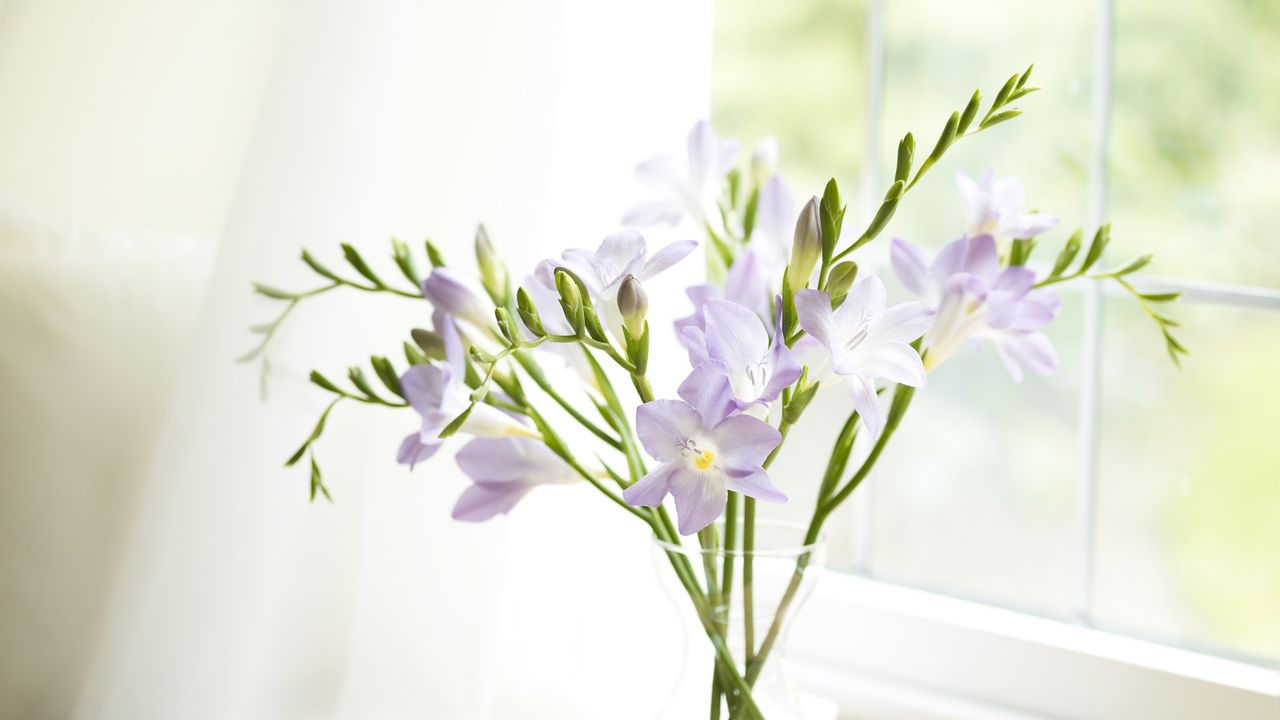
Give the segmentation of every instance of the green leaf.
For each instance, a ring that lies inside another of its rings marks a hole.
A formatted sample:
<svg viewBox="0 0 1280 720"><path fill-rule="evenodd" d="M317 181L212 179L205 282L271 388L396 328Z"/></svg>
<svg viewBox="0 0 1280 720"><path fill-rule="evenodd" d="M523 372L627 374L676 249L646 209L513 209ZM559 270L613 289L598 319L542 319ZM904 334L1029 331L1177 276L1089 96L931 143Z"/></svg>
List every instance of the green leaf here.
<svg viewBox="0 0 1280 720"><path fill-rule="evenodd" d="M318 371L312 370L309 376L311 382L331 392L338 394L346 394L337 385L329 380Z"/></svg>
<svg viewBox="0 0 1280 720"><path fill-rule="evenodd" d="M332 503L332 498L327 488L324 484L320 470L313 453L310 456L310 465L311 469L310 482L310 499L313 503L319 491L328 501Z"/></svg>
<svg viewBox="0 0 1280 720"><path fill-rule="evenodd" d="M387 357L380 356L373 356L369 359L375 372L385 387L395 395L403 399L405 396L398 377L392 364Z"/></svg>
<svg viewBox="0 0 1280 720"><path fill-rule="evenodd" d="M1104 250L1110 240L1110 224L1104 224L1098 228L1078 271L1079 273L1083 273L1090 269L1101 257Z"/></svg>
<svg viewBox="0 0 1280 720"><path fill-rule="evenodd" d="M1078 228L1073 233L1069 238L1058 256L1050 273L1049 277L1060 277L1074 259L1078 253L1080 249L1083 237L1083 230Z"/></svg>
<svg viewBox="0 0 1280 720"><path fill-rule="evenodd" d="M1019 78L1015 86L1015 90L1021 90L1025 85L1032 73L1034 68L1034 64L1032 62Z"/></svg>
<svg viewBox="0 0 1280 720"><path fill-rule="evenodd" d="M1170 292L1162 292L1142 293L1138 296L1149 302L1160 303L1170 302L1178 300L1183 294L1181 291L1174 291Z"/></svg>
<svg viewBox="0 0 1280 720"><path fill-rule="evenodd" d="M476 403L472 401L465 410L456 417L438 434L438 438L443 440L455 434L464 424L475 407Z"/></svg>
<svg viewBox="0 0 1280 720"><path fill-rule="evenodd" d="M981 105L982 96L980 89L975 91L962 113L960 117L957 129L958 134L963 135L976 117Z"/></svg>
<svg viewBox="0 0 1280 720"><path fill-rule="evenodd" d="M374 287L381 288L385 287L384 283L371 269L353 246L347 243L342 243L341 246L346 261L362 276L371 282Z"/></svg>
<svg viewBox="0 0 1280 720"><path fill-rule="evenodd" d="M255 292L262 295L273 299L284 300L294 300L298 299L297 294L278 289L261 283L253 282L252 286Z"/></svg>
<svg viewBox="0 0 1280 720"><path fill-rule="evenodd" d="M981 127L985 129L1017 117L1022 114L1022 110L1012 109L1011 110L1003 111L989 118L982 123Z"/></svg>
<svg viewBox="0 0 1280 720"><path fill-rule="evenodd" d="M339 397L331 401L319 418L310 435L306 440L290 458L286 461L285 466L288 467L295 465L311 445L314 442L322 435L328 416L332 410L343 398Z"/></svg>
<svg viewBox="0 0 1280 720"><path fill-rule="evenodd" d="M1148 254L1136 258L1120 268L1107 273L1114 276L1122 276L1131 274L1139 270L1149 264L1152 259L1152 255Z"/></svg>
<svg viewBox="0 0 1280 720"><path fill-rule="evenodd" d="M1021 266L1025 265L1031 254L1035 246L1036 242L1035 238L1015 238L1011 245L1009 261L1009 266Z"/></svg>
<svg viewBox="0 0 1280 720"><path fill-rule="evenodd" d="M418 289L421 285L422 277L417 269L412 255L407 244L393 236L391 240L394 261L405 277Z"/></svg>
<svg viewBox="0 0 1280 720"><path fill-rule="evenodd" d="M1009 97L1016 87L1020 76L1015 73L1002 87L996 96L992 104L991 110L993 111L1002 107L1009 101ZM987 126L988 123L984 121L983 126Z"/></svg>
<svg viewBox="0 0 1280 720"><path fill-rule="evenodd" d="M429 358L417 347L406 340L403 344L403 350L405 357L407 363L412 366L426 364L429 362Z"/></svg>
<svg viewBox="0 0 1280 720"><path fill-rule="evenodd" d="M446 354L444 342L443 338L438 334L434 332L419 328L415 328L410 331L412 339L425 355L425 358L440 360L445 359Z"/></svg>
<svg viewBox="0 0 1280 720"><path fill-rule="evenodd" d="M364 394L368 398L377 400L380 399L373 389L360 367L355 366L351 366L348 371L348 377L352 384Z"/></svg>
<svg viewBox="0 0 1280 720"><path fill-rule="evenodd" d="M332 271L318 261L308 250L304 249L300 258L316 273L322 276L340 283L342 279Z"/></svg>
<svg viewBox="0 0 1280 720"><path fill-rule="evenodd" d="M426 246L426 257L434 268L443 268L444 264L444 255L440 255L440 251L433 241L427 240L421 243Z"/></svg>

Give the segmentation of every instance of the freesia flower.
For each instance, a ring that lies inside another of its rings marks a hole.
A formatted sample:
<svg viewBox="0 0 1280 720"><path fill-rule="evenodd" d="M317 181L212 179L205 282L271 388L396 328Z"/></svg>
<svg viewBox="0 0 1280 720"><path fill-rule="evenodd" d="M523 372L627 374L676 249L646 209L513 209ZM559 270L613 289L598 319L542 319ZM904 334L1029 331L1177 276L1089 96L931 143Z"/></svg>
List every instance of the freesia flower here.
<svg viewBox="0 0 1280 720"><path fill-rule="evenodd" d="M786 344L779 313L772 338L760 318L748 307L714 298L705 305L705 332L691 326L684 330L686 343L696 364L692 372L678 389L679 395L702 410L710 422L739 411L767 412L768 404L776 400L781 392L799 378L802 370Z"/></svg>
<svg viewBox="0 0 1280 720"><path fill-rule="evenodd" d="M456 463L474 483L459 498L452 511L453 519L471 522L485 521L498 514L509 512L517 502L537 486L551 484L569 484L578 481L575 471L562 459L540 442L525 437L477 438L463 447L456 455Z"/></svg>
<svg viewBox="0 0 1280 720"><path fill-rule="evenodd" d="M622 318L617 306L617 294L623 280L630 274L642 282L651 279L689 254L698 244L692 240L672 242L649 257L645 239L639 231L627 230L606 236L597 250L573 249L563 251L561 261L550 260L541 262L535 271L536 278L548 289L555 290L555 268L564 267L582 280L601 318L617 338L621 338Z"/></svg>
<svg viewBox="0 0 1280 720"><path fill-rule="evenodd" d="M445 363L428 363L411 366L399 379L408 404L421 416L420 430L406 437L399 448L396 460L411 467L435 455L443 441L438 434L469 406L471 390L465 383L465 357L460 337L452 319L445 314L437 324L437 330L443 337L446 355ZM461 427L460 432L486 437L520 436L540 437L527 427L496 408L483 403L477 403Z"/></svg>
<svg viewBox="0 0 1280 720"><path fill-rule="evenodd" d="M687 143L687 156L683 164L677 158L667 155L655 157L639 165L636 170L637 176L661 196L656 199L636 205L624 215L623 223L627 225L648 226L663 224L674 225L687 215L700 226L708 224L718 228L721 223L716 203L721 191L721 184L732 166L738 147L737 141L719 139L707 121L698 121L689 132Z"/></svg>
<svg viewBox="0 0 1280 720"><path fill-rule="evenodd" d="M793 194L779 173L774 174L761 186L753 231L747 248L756 255L766 278L779 278L787 264L798 212Z"/></svg>
<svg viewBox="0 0 1280 720"><path fill-rule="evenodd" d="M683 535L692 534L710 525L724 510L729 489L766 502L785 502L787 497L771 483L761 464L782 439L779 432L768 424L751 416L739 414L717 421L711 421L691 405L681 400L655 400L640 406L636 414L637 435L648 453L662 464L622 493L630 505L657 507L670 494L675 498L679 532Z"/></svg>
<svg viewBox="0 0 1280 720"><path fill-rule="evenodd" d="M422 283L422 295L437 309L451 316L465 321L478 328L489 328L494 322L494 306L476 292L454 272L444 267L435 267Z"/></svg>
<svg viewBox="0 0 1280 720"><path fill-rule="evenodd" d="M676 332L681 341L691 353L690 362L694 365L698 363L697 349L699 343L691 344L685 333L685 328L695 328L700 331L705 330L705 305L713 299L722 299L750 308L760 319L771 316L769 278L764 272L754 251L748 250L738 257L730 268L722 291L711 285L703 284L687 288L686 292L695 309L691 315L678 319L675 323ZM700 337L691 334L689 338Z"/></svg>
<svg viewBox="0 0 1280 720"><path fill-rule="evenodd" d="M990 234L1001 245L1015 238L1031 238L1057 226L1058 220L1048 215L1026 212L1022 185L1016 177L996 178L993 171L988 170L977 183L964 172L957 171L956 180L965 210L967 226L966 235L973 237Z"/></svg>
<svg viewBox="0 0 1280 720"><path fill-rule="evenodd" d="M1039 374L1051 374L1059 367L1056 353L1041 329L1054 319L1061 305L1060 298L1048 289L1034 289L1035 273L1026 267L1001 268L994 241L991 236L964 237L945 245L931 261L920 248L896 238L891 245L891 260L896 276L909 291L923 298L938 311L934 323L925 336L926 368L932 369L953 356L966 342L991 341L1015 382L1022 381L1024 366Z"/></svg>
<svg viewBox="0 0 1280 720"><path fill-rule="evenodd" d="M910 344L928 329L933 319L933 311L922 302L908 302L886 308L886 290L879 278L871 275L858 280L852 287L843 303L833 311L828 293L815 290L801 290L795 299L798 320L802 328L828 351L832 372L848 380L854 406L872 437L878 437L884 427L885 411L876 392L875 382L880 379L915 387L924 386L926 378L920 356Z"/></svg>

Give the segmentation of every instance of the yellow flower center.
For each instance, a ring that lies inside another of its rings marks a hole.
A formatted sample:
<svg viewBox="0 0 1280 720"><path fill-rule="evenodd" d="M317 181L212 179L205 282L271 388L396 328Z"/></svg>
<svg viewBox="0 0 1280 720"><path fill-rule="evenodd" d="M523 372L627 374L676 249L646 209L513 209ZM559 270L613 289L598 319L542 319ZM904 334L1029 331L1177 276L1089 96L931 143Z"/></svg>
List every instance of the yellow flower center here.
<svg viewBox="0 0 1280 720"><path fill-rule="evenodd" d="M712 466L716 459L716 455L709 450L700 450L698 455L694 459L695 466L700 470L706 470Z"/></svg>

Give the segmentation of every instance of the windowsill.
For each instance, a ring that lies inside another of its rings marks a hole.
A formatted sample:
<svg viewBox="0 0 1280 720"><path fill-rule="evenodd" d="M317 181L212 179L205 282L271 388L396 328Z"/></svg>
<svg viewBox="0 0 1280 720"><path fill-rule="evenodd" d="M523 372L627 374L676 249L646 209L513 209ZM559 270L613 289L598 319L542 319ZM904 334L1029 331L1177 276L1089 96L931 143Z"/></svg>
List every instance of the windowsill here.
<svg viewBox="0 0 1280 720"><path fill-rule="evenodd" d="M850 575L832 572L824 576L792 634L790 655L797 678L815 692L838 702L847 717L943 719L978 718L1113 718L1160 717L1166 719L1216 717L1275 719L1280 716L1280 671Z"/></svg>

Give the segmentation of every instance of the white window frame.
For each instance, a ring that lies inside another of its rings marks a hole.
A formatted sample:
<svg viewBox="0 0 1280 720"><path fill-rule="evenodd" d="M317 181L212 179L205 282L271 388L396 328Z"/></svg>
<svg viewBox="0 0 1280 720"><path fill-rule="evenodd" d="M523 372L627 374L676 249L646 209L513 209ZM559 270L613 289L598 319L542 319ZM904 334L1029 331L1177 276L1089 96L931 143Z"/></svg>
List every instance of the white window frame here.
<svg viewBox="0 0 1280 720"><path fill-rule="evenodd" d="M1093 283L1083 289L1082 354L1086 359L1081 379L1075 532L1078 559L1073 623L1052 620L846 573L827 572L792 634L790 661L801 684L838 703L844 717L925 720L1028 720L1044 718L1117 718L1280 720L1280 667L1268 668L1093 629L1092 624L1098 471L1100 375L1104 289ZM1108 215L1107 157L1111 115L1115 0L1097 0L1087 221L1095 227ZM862 197L865 208L871 208L883 176L878 166L884 67L884 0L868 0L867 45L868 90ZM1142 276L1134 281L1142 288L1183 291L1186 302L1280 310L1280 290ZM853 512L864 535L856 545L855 569L867 571L873 498L862 491L855 496Z"/></svg>

